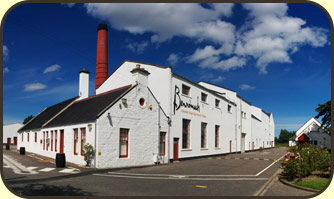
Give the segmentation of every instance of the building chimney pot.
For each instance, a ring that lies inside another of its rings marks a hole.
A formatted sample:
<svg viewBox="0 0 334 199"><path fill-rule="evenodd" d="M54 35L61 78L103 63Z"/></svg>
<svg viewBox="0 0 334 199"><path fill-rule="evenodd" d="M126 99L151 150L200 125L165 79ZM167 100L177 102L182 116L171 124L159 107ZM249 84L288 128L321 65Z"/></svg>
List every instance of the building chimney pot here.
<svg viewBox="0 0 334 199"><path fill-rule="evenodd" d="M99 24L97 30L97 47L96 66L96 72L95 89L97 89L108 77L108 39L107 34L108 30L106 24Z"/></svg>
<svg viewBox="0 0 334 199"><path fill-rule="evenodd" d="M85 69L82 69L79 73L79 100L82 99L87 98L89 95L89 76L90 72Z"/></svg>

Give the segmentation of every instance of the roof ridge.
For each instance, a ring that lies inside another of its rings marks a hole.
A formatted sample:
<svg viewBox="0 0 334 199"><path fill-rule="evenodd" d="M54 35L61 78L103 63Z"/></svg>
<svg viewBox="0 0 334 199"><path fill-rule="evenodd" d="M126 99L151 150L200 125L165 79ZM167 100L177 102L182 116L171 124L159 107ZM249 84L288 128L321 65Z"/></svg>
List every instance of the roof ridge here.
<svg viewBox="0 0 334 199"><path fill-rule="evenodd" d="M95 95L79 100L78 100L73 103L77 103L87 100L92 99L98 97L114 92L118 91L123 89L132 87L134 85L129 84L131 85L128 85L121 87L115 89L100 93L100 94Z"/></svg>

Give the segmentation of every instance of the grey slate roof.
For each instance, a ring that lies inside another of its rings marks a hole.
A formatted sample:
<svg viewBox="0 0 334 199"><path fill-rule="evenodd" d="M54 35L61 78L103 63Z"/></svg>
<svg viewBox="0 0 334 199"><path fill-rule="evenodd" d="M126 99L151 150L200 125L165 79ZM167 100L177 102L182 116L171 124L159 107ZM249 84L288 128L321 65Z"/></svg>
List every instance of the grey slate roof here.
<svg viewBox="0 0 334 199"><path fill-rule="evenodd" d="M70 106L56 117L52 121L45 125L45 127L52 127L83 123L88 122L92 122L96 120L99 115L107 108L111 107L119 98L123 96L133 88L136 87L129 85L116 89L87 98L77 101L76 101Z"/></svg>
<svg viewBox="0 0 334 199"><path fill-rule="evenodd" d="M77 98L78 97L74 97L74 98L69 99L54 105L50 107L45 108L44 110L37 115L20 129L18 130L19 132L22 131L38 129L42 128L43 124L50 120L53 117L67 106Z"/></svg>

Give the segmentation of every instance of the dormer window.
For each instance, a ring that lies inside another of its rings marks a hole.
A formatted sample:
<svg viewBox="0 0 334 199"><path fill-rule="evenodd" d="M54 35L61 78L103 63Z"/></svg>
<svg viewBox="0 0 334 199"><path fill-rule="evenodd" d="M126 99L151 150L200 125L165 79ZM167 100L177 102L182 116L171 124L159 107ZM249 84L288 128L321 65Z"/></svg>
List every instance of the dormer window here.
<svg viewBox="0 0 334 199"><path fill-rule="evenodd" d="M190 87L183 84L182 85L182 94L188 96L190 96Z"/></svg>

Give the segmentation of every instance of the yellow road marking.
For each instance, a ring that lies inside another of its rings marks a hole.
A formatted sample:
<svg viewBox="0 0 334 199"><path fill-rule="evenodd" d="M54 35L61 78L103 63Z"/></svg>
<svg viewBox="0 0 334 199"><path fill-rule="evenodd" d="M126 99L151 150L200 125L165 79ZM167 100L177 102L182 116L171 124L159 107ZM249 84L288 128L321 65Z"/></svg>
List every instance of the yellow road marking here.
<svg viewBox="0 0 334 199"><path fill-rule="evenodd" d="M196 185L195 187L200 188L207 188L207 186Z"/></svg>

